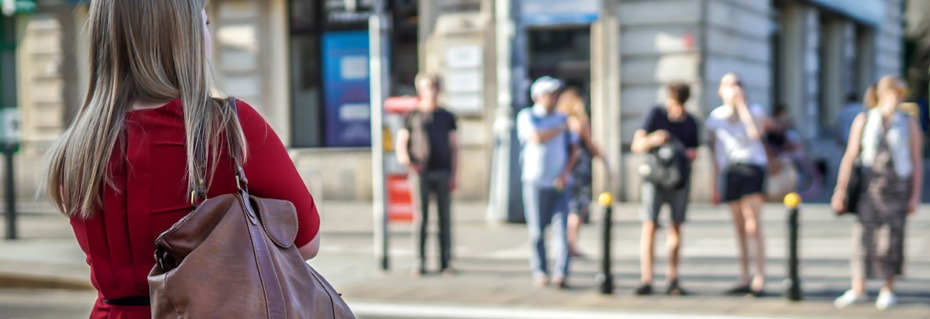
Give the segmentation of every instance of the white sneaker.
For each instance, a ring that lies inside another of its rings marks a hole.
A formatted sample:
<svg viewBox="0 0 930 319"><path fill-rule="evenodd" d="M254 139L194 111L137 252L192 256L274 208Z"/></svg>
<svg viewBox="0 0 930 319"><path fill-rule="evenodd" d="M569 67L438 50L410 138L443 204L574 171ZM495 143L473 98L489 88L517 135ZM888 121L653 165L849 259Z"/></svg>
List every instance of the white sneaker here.
<svg viewBox="0 0 930 319"><path fill-rule="evenodd" d="M869 298L864 294L857 294L852 290L848 290L834 301L834 306L839 309L845 308L853 304L866 302Z"/></svg>
<svg viewBox="0 0 930 319"><path fill-rule="evenodd" d="M876 302L876 308L880 310L885 310L897 304L896 296L891 292L886 291L882 291L879 295Z"/></svg>

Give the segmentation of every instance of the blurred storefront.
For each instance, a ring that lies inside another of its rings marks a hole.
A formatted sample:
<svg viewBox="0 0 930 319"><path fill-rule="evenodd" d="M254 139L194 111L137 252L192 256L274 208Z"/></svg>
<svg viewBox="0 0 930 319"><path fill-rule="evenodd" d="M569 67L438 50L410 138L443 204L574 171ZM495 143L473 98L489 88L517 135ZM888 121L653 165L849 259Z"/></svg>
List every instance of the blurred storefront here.
<svg viewBox="0 0 930 319"><path fill-rule="evenodd" d="M884 74L901 73L902 0L751 0L574 0L211 0L207 9L213 21L216 72L221 90L256 105L292 150L293 157L314 195L329 200L370 200L372 186L368 90L368 19L381 5L390 18L390 95L413 95L412 81L418 71L434 72L444 78L443 103L460 117L461 162L458 198L486 200L492 193L511 193L500 184L513 181L517 149L509 122L518 109L531 104L527 91L532 79L545 74L560 77L581 90L590 108L594 138L606 148L611 166L620 168L620 181L612 188L628 200L637 198L638 181L628 173L638 158L629 154L629 142L645 111L664 97L663 85L673 80L690 81L695 91L689 106L695 114L704 115L720 102L715 93L717 80L727 71L742 73L753 100L768 108L778 102L789 106L805 139L828 138L833 116L849 93L861 94L865 86ZM34 172L47 144L60 134L79 105L87 83L87 49L78 32L86 16L86 4L69 0L42 0L32 15L16 18L16 103L23 109L23 171ZM19 194L32 198L39 177L28 176ZM596 165L596 189L607 189L606 178ZM708 196L696 190L695 198Z"/></svg>

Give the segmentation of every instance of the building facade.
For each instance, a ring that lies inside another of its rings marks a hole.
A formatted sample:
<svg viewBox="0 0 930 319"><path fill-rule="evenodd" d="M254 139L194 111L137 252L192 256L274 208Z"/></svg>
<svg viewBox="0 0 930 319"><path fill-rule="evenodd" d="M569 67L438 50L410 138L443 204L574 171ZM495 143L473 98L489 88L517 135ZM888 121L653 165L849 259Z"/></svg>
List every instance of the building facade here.
<svg viewBox="0 0 930 319"><path fill-rule="evenodd" d="M629 143L645 111L663 99L663 85L676 79L690 82L695 90L689 108L701 117L721 102L716 95L716 83L725 72L742 73L752 100L768 108L779 102L789 107L805 139L829 138L833 116L850 93L861 94L866 86L884 74L901 74L902 0L582 0L390 0L212 0L207 10L213 22L215 71L221 90L255 105L289 146L294 160L315 196L323 200L371 200L373 186L369 116L369 17L380 12L389 27L389 95L413 95L412 80L417 71L436 73L444 78L443 103L460 117L461 154L458 199L502 201L493 194L511 193L502 185L513 182L518 149L513 139L512 118L518 109L530 105L528 87L534 78L545 74L560 77L583 92L590 108L594 138L607 150L607 157L622 182L609 187L600 167L595 170L597 190L611 189L627 199L637 199L638 181L633 173L638 157L629 154ZM67 0L40 0L35 13L4 18L15 24L16 103L22 112L23 142L18 173L20 197L32 198L38 186L41 157L51 141L63 131L80 104L87 84L87 45L79 31L86 17L86 3ZM706 198L710 194L699 188L694 198Z"/></svg>

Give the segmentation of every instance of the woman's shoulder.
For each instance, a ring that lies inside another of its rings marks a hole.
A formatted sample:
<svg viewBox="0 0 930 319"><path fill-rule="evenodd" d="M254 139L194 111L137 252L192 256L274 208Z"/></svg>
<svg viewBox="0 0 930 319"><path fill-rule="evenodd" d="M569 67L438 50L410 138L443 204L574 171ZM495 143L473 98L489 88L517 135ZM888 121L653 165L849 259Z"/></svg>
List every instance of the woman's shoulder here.
<svg viewBox="0 0 930 319"><path fill-rule="evenodd" d="M244 128L247 125L259 125L263 126L266 125L266 121L259 111L254 107L247 102L238 98L236 101L236 108L237 116Z"/></svg>

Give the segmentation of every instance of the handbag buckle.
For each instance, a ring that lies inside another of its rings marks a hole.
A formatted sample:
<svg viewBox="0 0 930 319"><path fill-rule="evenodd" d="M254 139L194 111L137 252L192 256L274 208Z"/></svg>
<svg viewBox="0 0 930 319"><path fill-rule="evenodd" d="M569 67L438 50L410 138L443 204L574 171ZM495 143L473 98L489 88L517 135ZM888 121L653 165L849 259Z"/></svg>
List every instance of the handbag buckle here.
<svg viewBox="0 0 930 319"><path fill-rule="evenodd" d="M163 256L164 252L160 245L156 245L154 256L156 263L161 270L166 271L166 269L164 265L164 260Z"/></svg>

